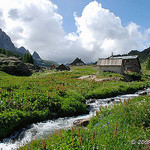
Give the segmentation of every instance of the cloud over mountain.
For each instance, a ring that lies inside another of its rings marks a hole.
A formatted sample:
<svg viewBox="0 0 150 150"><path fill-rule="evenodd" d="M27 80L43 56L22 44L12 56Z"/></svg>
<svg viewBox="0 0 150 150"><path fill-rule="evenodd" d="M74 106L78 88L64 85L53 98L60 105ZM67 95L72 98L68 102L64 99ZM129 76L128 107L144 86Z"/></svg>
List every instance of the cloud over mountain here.
<svg viewBox="0 0 150 150"><path fill-rule="evenodd" d="M59 62L71 62L74 58L79 57L83 58L84 61L96 61L98 57L104 57L109 56L113 51L115 54L122 53L126 53L132 49L143 49L149 40L149 34L149 30L145 31L146 33L144 34L139 31L140 27L136 24L132 22L126 26L122 26L121 19L108 10L103 8L101 4L95 1L88 4L84 9L81 16L74 15L76 23L77 29L74 33L65 33L65 32L62 26L63 21L63 17L57 11L57 6L49 0L6 0L1 2L0 9L0 26L11 38L15 45L19 47L23 45L28 49L32 51L37 51L42 58L52 60Z"/></svg>

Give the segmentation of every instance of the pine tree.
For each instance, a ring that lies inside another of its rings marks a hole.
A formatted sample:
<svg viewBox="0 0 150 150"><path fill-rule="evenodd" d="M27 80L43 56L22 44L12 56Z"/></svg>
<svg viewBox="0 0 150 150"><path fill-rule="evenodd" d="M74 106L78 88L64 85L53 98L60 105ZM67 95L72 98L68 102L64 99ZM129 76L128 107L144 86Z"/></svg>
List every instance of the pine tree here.
<svg viewBox="0 0 150 150"><path fill-rule="evenodd" d="M33 62L33 58L31 54L29 54L29 63L33 63L31 64L35 63Z"/></svg>
<svg viewBox="0 0 150 150"><path fill-rule="evenodd" d="M9 50L6 52L6 56L10 57L8 56L14 56L14 53Z"/></svg>
<svg viewBox="0 0 150 150"><path fill-rule="evenodd" d="M6 53L5 49L3 48L1 48L0 51L0 53L5 55Z"/></svg>
<svg viewBox="0 0 150 150"><path fill-rule="evenodd" d="M149 70L150 70L150 56L147 60L146 69Z"/></svg>
<svg viewBox="0 0 150 150"><path fill-rule="evenodd" d="M22 61L25 63L32 63L33 65L33 58L31 54L25 53L22 57Z"/></svg>

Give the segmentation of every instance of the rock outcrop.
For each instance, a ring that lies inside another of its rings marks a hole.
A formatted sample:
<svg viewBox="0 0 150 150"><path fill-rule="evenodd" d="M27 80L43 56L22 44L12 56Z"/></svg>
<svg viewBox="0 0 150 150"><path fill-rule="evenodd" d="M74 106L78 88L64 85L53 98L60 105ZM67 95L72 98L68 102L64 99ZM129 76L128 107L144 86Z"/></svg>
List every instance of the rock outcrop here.
<svg viewBox="0 0 150 150"><path fill-rule="evenodd" d="M30 71L33 73L38 72L43 72L44 70L42 67L36 66L30 63L25 63Z"/></svg>
<svg viewBox="0 0 150 150"><path fill-rule="evenodd" d="M79 119L74 121L73 124L73 125L80 126L87 126L89 124L90 118L86 118L88 119Z"/></svg>
<svg viewBox="0 0 150 150"><path fill-rule="evenodd" d="M29 69L27 65L22 62L22 61L15 57L1 57L0 60L0 70L12 75L23 76L30 76L32 73Z"/></svg>

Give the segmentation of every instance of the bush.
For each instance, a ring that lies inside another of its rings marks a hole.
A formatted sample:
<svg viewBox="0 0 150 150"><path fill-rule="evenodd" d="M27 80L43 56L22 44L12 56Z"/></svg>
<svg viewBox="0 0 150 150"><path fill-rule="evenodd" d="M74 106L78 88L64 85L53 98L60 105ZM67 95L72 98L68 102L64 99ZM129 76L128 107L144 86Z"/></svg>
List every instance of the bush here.
<svg viewBox="0 0 150 150"><path fill-rule="evenodd" d="M142 76L141 75L141 74L135 72L131 72L129 73L125 73L124 76L124 81L130 82L133 81L140 81Z"/></svg>

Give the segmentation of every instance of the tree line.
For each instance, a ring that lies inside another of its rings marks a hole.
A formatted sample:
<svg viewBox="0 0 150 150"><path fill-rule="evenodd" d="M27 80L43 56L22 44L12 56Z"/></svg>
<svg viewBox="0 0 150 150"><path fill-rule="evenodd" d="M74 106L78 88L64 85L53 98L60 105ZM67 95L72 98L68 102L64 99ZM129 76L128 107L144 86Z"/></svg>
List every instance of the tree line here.
<svg viewBox="0 0 150 150"><path fill-rule="evenodd" d="M34 62L32 55L28 53L25 53L21 58L21 60L25 63L29 63L33 64ZM7 51L3 48L0 49L0 54L3 54L7 56L8 57L13 56L18 58L21 56L19 54L15 53L13 53L13 52L9 50Z"/></svg>

